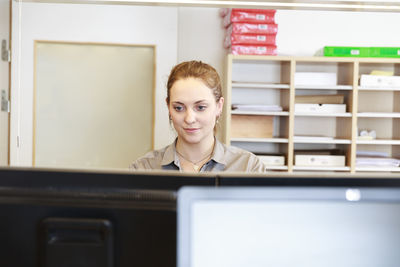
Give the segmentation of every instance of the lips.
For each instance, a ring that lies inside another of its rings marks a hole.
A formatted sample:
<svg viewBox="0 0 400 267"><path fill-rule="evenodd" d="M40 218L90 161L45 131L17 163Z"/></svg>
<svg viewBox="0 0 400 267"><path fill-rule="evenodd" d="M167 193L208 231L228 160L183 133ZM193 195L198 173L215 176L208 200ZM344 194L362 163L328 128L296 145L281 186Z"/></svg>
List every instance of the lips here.
<svg viewBox="0 0 400 267"><path fill-rule="evenodd" d="M200 129L198 128L184 128L185 132L190 133L194 133L198 131Z"/></svg>

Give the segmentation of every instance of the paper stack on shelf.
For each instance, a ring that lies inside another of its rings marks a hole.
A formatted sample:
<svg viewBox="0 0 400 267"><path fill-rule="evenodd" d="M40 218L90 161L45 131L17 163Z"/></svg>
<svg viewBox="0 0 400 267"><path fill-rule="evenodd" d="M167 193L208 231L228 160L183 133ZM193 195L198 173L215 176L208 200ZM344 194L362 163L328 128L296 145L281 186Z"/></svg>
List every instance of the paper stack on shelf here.
<svg viewBox="0 0 400 267"><path fill-rule="evenodd" d="M400 165L400 161L399 159L391 158L386 158L368 157L357 157L356 160L356 166L360 167L363 166L370 167L374 166L381 167L399 167Z"/></svg>
<svg viewBox="0 0 400 267"><path fill-rule="evenodd" d="M275 22L275 16L276 10L266 9L236 9L238 8L228 9L225 8L220 10L220 14L226 31L224 42L224 47L231 50L229 51L233 54L262 55L277 55L276 38L278 26Z"/></svg>
<svg viewBox="0 0 400 267"><path fill-rule="evenodd" d="M400 160L398 159L389 157L389 153L385 152L373 151L357 151L356 154L356 166L361 167L399 167L400 165Z"/></svg>
<svg viewBox="0 0 400 267"><path fill-rule="evenodd" d="M281 106L277 105L266 105L242 104L232 104L232 105L231 109L237 111L249 111L268 112L279 112L283 110Z"/></svg>

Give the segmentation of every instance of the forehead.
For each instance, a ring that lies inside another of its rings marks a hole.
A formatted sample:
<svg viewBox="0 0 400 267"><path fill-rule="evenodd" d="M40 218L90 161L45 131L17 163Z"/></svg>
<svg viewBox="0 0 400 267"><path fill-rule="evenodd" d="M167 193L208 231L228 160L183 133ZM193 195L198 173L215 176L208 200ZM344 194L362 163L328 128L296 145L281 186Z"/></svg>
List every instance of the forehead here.
<svg viewBox="0 0 400 267"><path fill-rule="evenodd" d="M170 98L172 102L176 101L177 102L194 102L202 100L210 101L214 100L214 96L212 90L208 87L205 84L201 79L195 78L184 78L186 79L181 79L175 82L171 88L170 94Z"/></svg>

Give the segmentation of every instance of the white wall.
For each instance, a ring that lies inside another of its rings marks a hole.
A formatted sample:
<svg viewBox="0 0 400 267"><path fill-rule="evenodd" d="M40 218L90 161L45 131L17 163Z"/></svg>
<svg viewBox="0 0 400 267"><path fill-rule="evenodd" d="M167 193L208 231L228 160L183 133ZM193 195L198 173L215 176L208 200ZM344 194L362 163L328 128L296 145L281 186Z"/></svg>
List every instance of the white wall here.
<svg viewBox="0 0 400 267"><path fill-rule="evenodd" d="M201 60L214 66L218 72L223 73L225 66L225 50L222 45L224 37L224 29L221 23L221 19L218 12L220 10L216 8L179 8L178 25L178 62L189 60Z"/></svg>
<svg viewBox="0 0 400 267"><path fill-rule="evenodd" d="M17 33L21 32L21 48L14 43L13 54L12 84L14 109L12 114L11 159L12 165L30 166L32 151L32 97L33 75L33 39L46 40L81 41L119 43L140 43L157 45L156 118L155 147L159 148L170 143L174 136L169 125L165 100L166 91L165 86L170 68L178 62L193 59L199 59L211 64L224 76L226 50L222 49L223 31L217 8L160 7L60 4L23 3L21 16L22 20L20 31L18 31L18 4L15 4L13 19L14 27L13 34L14 42L19 40ZM326 45L369 46L400 46L400 37L397 33L397 28L400 23L400 13L378 13L356 12L279 10L275 15L279 27L277 39L278 53L282 55L314 55L316 51ZM16 135L21 135L21 147L16 148ZM18 58L21 54L21 64L18 70Z"/></svg>
<svg viewBox="0 0 400 267"><path fill-rule="evenodd" d="M400 21L400 13L388 13L329 11L307 11L279 10L276 14L276 18L278 25L278 33L277 37L278 53L282 55L289 55L310 56L314 55L316 51L324 46L400 46L400 35L397 34Z"/></svg>
<svg viewBox="0 0 400 267"><path fill-rule="evenodd" d="M14 2L13 23L13 62L12 75L13 109L11 117L11 165L24 166L32 166L32 126L33 68L33 56L34 40L51 40L89 42L120 43L125 44L156 44L156 96L155 147L160 147L172 140L174 134L170 130L165 102L166 93L165 86L167 75L177 59L177 8L169 7L156 7L93 5L25 3L19 4ZM16 136L20 136L20 147L17 147Z"/></svg>

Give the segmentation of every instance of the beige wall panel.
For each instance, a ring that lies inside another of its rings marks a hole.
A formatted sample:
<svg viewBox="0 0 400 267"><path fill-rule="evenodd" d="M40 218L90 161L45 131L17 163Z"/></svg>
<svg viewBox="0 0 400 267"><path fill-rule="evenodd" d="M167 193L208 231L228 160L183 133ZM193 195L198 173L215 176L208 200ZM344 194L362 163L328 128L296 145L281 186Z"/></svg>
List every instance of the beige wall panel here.
<svg viewBox="0 0 400 267"><path fill-rule="evenodd" d="M141 46L65 43L36 42L34 109L34 134L33 165L38 166L85 168L127 168L132 161L153 148L153 135L154 67L155 48L151 46Z"/></svg>

